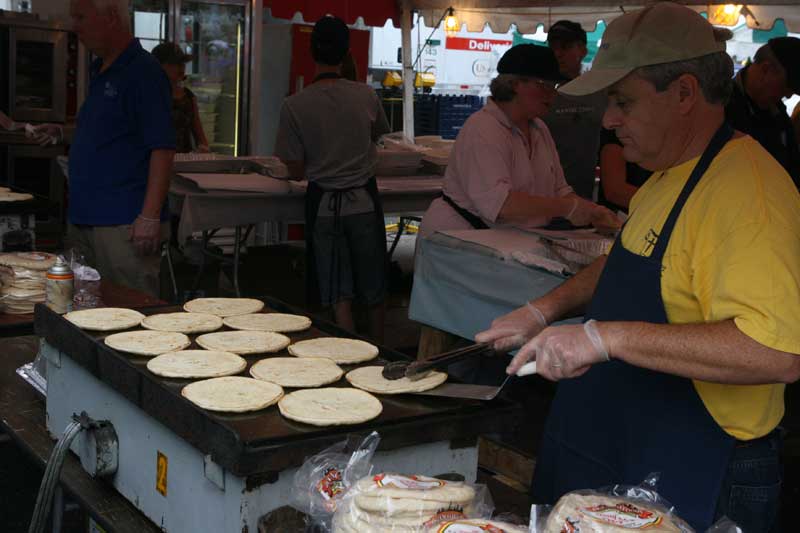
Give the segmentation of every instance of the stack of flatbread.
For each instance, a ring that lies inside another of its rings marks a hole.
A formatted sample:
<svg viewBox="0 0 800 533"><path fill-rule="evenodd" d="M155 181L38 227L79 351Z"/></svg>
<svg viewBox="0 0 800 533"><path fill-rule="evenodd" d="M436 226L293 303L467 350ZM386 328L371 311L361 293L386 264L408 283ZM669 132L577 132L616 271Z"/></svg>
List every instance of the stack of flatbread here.
<svg viewBox="0 0 800 533"><path fill-rule="evenodd" d="M633 530L645 530L651 533L680 533L684 531L691 531L684 522L657 505L625 498L594 494L569 493L561 498L550 514L545 527L545 533L559 533L563 531L579 531L583 533L624 533Z"/></svg>
<svg viewBox="0 0 800 533"><path fill-rule="evenodd" d="M32 313L35 303L45 303L46 271L56 262L56 255L40 252L15 252L0 254L0 282L3 286L0 290L3 312L11 314L21 314Z"/></svg>
<svg viewBox="0 0 800 533"><path fill-rule="evenodd" d="M447 481L420 475L406 475L390 473L382 473L363 478L351 489L353 495L348 504L344 505L337 510L334 520L334 533L420 532L436 531L435 526L455 520L464 519L471 515L476 495L474 488L464 483Z"/></svg>

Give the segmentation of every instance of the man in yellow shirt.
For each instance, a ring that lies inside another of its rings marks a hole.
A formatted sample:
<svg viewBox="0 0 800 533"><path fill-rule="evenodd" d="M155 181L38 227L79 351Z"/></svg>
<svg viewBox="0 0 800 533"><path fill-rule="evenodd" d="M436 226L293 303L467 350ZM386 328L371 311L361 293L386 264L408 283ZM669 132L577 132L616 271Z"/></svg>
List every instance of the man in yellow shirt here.
<svg viewBox="0 0 800 533"><path fill-rule="evenodd" d="M725 52L726 36L689 8L666 2L624 15L609 25L592 71L563 87L564 92L581 95L608 88L609 102L603 125L617 132L626 158L655 173L633 198L628 222L608 256L600 259L550 293L494 321L477 339L503 350L521 347L508 369L511 374L533 358L539 373L550 380L561 380L547 422L532 486L533 498L547 504L570 490L595 488L616 483L637 484L651 472L660 472L659 491L693 527L701 531L725 514L747 531L769 531L776 527L781 478L779 454L784 385L800 378L800 261L800 197L787 173L755 140L731 129L724 121L724 105L731 88L732 62ZM547 327L547 323L584 313L584 325Z"/></svg>

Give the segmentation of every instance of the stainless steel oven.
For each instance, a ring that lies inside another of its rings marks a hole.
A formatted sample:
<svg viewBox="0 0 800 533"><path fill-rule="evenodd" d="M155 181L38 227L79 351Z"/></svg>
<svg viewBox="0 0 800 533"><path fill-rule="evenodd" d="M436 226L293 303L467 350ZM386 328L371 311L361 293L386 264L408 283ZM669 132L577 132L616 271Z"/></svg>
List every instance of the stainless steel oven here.
<svg viewBox="0 0 800 533"><path fill-rule="evenodd" d="M41 147L34 144L0 144L0 185L9 187L18 192L28 192L38 199L48 201L52 208L45 213L38 213L35 217L37 248L57 249L60 243L64 225L66 180L56 158L60 155L65 155L66 149L62 146Z"/></svg>
<svg viewBox="0 0 800 533"><path fill-rule="evenodd" d="M17 121L28 122L64 122L75 113L77 97L77 71L78 45L76 36L62 28L38 21L12 20L0 21L0 72L7 81L0 83L0 109Z"/></svg>

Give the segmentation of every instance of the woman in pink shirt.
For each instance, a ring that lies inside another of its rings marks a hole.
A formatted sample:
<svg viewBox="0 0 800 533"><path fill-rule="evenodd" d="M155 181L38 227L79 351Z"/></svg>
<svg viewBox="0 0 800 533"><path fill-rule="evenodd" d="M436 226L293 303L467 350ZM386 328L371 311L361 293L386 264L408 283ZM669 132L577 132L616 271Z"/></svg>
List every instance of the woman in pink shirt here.
<svg viewBox="0 0 800 533"><path fill-rule="evenodd" d="M553 52L547 47L526 44L516 46L507 51L498 63L498 75L490 85L492 95L485 107L468 119L459 134L452 151L445 176L442 197L434 200L423 218L420 234L424 237L436 231L458 229L481 229L506 225L529 227L544 226L557 217L567 218L574 226L592 225L605 230L618 228L620 223L611 211L577 196L565 180L553 139L540 117L545 115L556 95L557 83L563 79Z"/></svg>

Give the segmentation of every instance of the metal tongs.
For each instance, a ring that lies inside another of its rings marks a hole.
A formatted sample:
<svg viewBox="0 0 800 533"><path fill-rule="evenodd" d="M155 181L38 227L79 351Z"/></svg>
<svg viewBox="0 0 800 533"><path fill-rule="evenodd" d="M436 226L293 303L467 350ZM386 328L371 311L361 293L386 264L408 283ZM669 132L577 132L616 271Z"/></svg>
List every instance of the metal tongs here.
<svg viewBox="0 0 800 533"><path fill-rule="evenodd" d="M397 380L405 377L414 380L421 379L431 371L437 369L441 369L455 363L472 357L476 357L486 355L494 355L494 350L490 344L486 343L479 343L463 348L450 351L430 359L410 362L404 361L391 362L385 365L382 372L382 376L386 379L391 380Z"/></svg>

